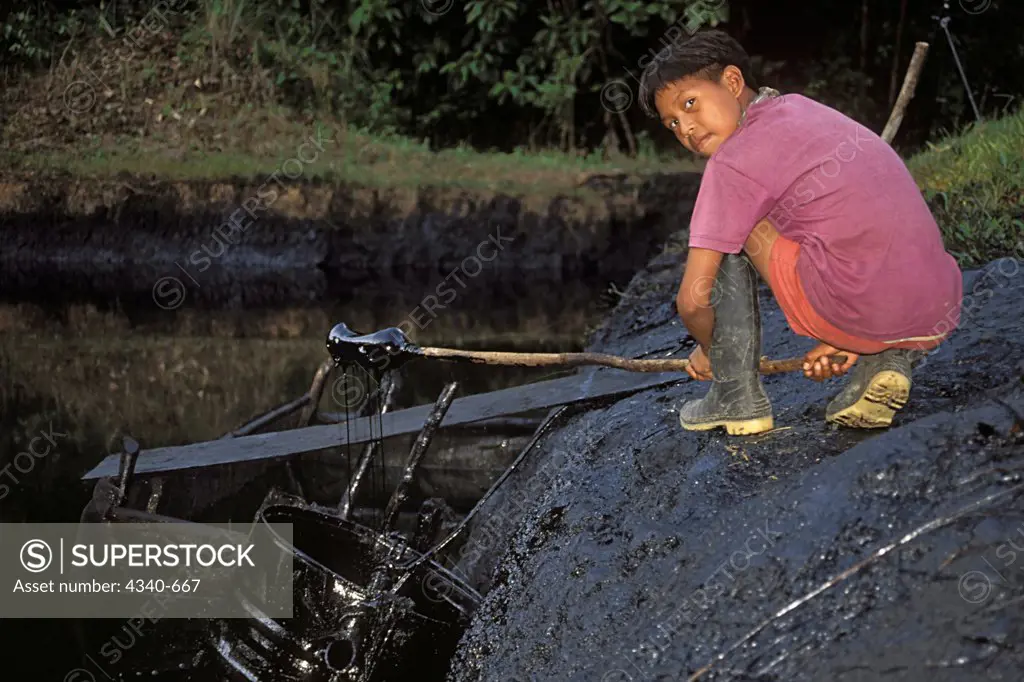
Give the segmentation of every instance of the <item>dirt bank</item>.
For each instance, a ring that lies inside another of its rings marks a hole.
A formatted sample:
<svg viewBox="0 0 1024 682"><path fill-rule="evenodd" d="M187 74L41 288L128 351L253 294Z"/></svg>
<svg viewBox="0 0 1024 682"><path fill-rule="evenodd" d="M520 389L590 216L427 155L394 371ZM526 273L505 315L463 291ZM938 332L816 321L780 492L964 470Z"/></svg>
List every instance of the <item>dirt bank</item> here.
<svg viewBox="0 0 1024 682"><path fill-rule="evenodd" d="M319 181L289 183L237 179L224 182L159 182L131 176L112 181L57 177L8 180L0 185L0 262L8 278L31 278L38 269L97 272L137 265L179 267L195 278L215 264L217 269L322 270L342 278L368 272L386 273L416 268L446 272L461 266L467 258L491 259L507 249L512 256L498 258L496 268L583 274L627 270L641 266L690 214L699 184L697 173L644 176L590 176L574 195L543 199L424 187L415 190L366 188Z"/></svg>
<svg viewBox="0 0 1024 682"><path fill-rule="evenodd" d="M911 401L891 429L880 432L843 431L824 424L825 405L839 383L815 384L798 375L770 377L765 382L775 408L777 430L747 439L683 432L676 421L679 402L702 395L708 385L687 381L572 416L538 446L525 470L512 477L468 540L460 566L476 585L491 591L460 646L449 678L457 682L494 679L622 682L684 679L835 680L1017 680L1024 662L1024 619L1019 608L1024 589L1021 472L1024 468L1024 264L1003 259L966 275L964 325L916 371ZM671 303L681 273L677 257L664 257L634 279L622 302L591 341L590 350L632 355L678 349L683 334ZM793 335L766 289L762 293L766 355L774 358L798 356L812 344Z"/></svg>

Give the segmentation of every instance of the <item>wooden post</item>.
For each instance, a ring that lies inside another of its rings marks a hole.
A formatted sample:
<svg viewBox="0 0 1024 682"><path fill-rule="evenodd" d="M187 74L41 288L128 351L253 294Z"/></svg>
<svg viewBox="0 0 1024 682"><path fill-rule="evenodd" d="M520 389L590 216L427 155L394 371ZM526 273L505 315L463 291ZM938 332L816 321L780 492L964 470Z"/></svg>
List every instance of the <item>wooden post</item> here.
<svg viewBox="0 0 1024 682"><path fill-rule="evenodd" d="M918 42L906 74L901 91L888 121L881 135L882 139L891 144L902 122L907 107L915 92L919 78L929 47L928 43Z"/></svg>

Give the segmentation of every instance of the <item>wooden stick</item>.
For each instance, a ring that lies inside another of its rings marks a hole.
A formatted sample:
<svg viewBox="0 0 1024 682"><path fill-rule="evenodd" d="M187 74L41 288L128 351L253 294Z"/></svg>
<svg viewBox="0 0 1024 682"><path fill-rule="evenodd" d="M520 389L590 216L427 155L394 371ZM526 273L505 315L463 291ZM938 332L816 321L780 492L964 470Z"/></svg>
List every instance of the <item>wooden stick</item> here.
<svg viewBox="0 0 1024 682"><path fill-rule="evenodd" d="M318 367L315 373L309 390L307 394L310 398L309 402L305 404L299 417L297 426L302 427L308 426L313 417L317 412L327 380L334 366L333 360L329 358Z"/></svg>
<svg viewBox="0 0 1024 682"><path fill-rule="evenodd" d="M690 363L688 359L643 360L626 358L602 353L528 353L479 351L426 347L419 347L419 354L425 357L453 360L464 360L480 364L540 367L547 366L572 367L590 365L606 366L636 372L685 372ZM797 371L802 371L804 358L794 358L774 361L762 357L760 364L760 372L767 375ZM836 354L832 359L839 364L846 362L846 356Z"/></svg>
<svg viewBox="0 0 1024 682"><path fill-rule="evenodd" d="M295 413L308 404L311 400L311 395L309 393L277 407L230 432L221 437L223 439L229 439L251 435L254 431L267 425L277 420Z"/></svg>
<svg viewBox="0 0 1024 682"><path fill-rule="evenodd" d="M902 122L907 107L914 95L922 68L930 45L925 42L917 42L898 98L881 136L886 143L891 144Z"/></svg>
<svg viewBox="0 0 1024 682"><path fill-rule="evenodd" d="M362 455L357 465L355 473L351 475L348 484L338 505L338 513L344 519L348 518L353 505L353 499L360 486L365 474L383 441L383 437L379 440L374 440L366 444ZM379 414L383 416L393 408L399 380L397 372L392 371L384 375L383 381L387 382L383 392L384 396L381 402ZM369 406L373 401L368 401Z"/></svg>
<svg viewBox="0 0 1024 682"><path fill-rule="evenodd" d="M386 506L381 531L386 534L393 530L393 525L399 509L406 500L417 469L428 450L434 436L450 407L458 386L458 382L450 382L443 388L424 425L411 448L409 456L403 475Z"/></svg>

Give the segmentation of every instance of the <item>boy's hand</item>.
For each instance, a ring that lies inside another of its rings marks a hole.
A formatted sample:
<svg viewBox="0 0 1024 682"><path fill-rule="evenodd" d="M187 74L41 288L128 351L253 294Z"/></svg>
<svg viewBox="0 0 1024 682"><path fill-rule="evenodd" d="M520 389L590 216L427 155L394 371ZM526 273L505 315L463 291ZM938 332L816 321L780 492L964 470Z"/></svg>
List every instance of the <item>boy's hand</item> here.
<svg viewBox="0 0 1024 682"><path fill-rule="evenodd" d="M852 367L860 355L851 352L839 349L827 344L821 343L805 355L804 359L803 370L806 377L816 381L821 381L846 374ZM847 359L843 364L832 362L829 356L837 354L845 355Z"/></svg>
<svg viewBox="0 0 1024 682"><path fill-rule="evenodd" d="M700 345L698 345L689 358L689 365L685 368L691 378L701 381L708 381L713 379L711 364L709 358Z"/></svg>

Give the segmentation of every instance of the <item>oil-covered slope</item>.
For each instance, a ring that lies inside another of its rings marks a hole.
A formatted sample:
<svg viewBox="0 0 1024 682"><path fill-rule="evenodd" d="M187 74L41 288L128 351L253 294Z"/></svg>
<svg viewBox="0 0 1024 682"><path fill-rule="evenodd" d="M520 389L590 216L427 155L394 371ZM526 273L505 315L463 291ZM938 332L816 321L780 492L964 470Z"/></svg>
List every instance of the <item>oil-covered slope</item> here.
<svg viewBox="0 0 1024 682"><path fill-rule="evenodd" d="M708 385L687 381L570 416L537 447L524 469L509 479L461 550L461 570L489 594L454 658L450 680L528 680L626 682L645 680L1019 680L1024 664L1024 339L1024 264L1006 259L966 275L963 325L916 373L911 401L890 429L879 432L850 431L824 424L825 405L840 383L815 384L798 375L768 377L765 384L775 407L776 431L748 438L683 432L676 421L679 402L704 394ZM662 256L633 280L621 303L593 339L590 349L628 355L687 353L672 301L681 274L677 256ZM766 355L773 358L801 355L812 343L793 335L769 293L761 291Z"/></svg>

